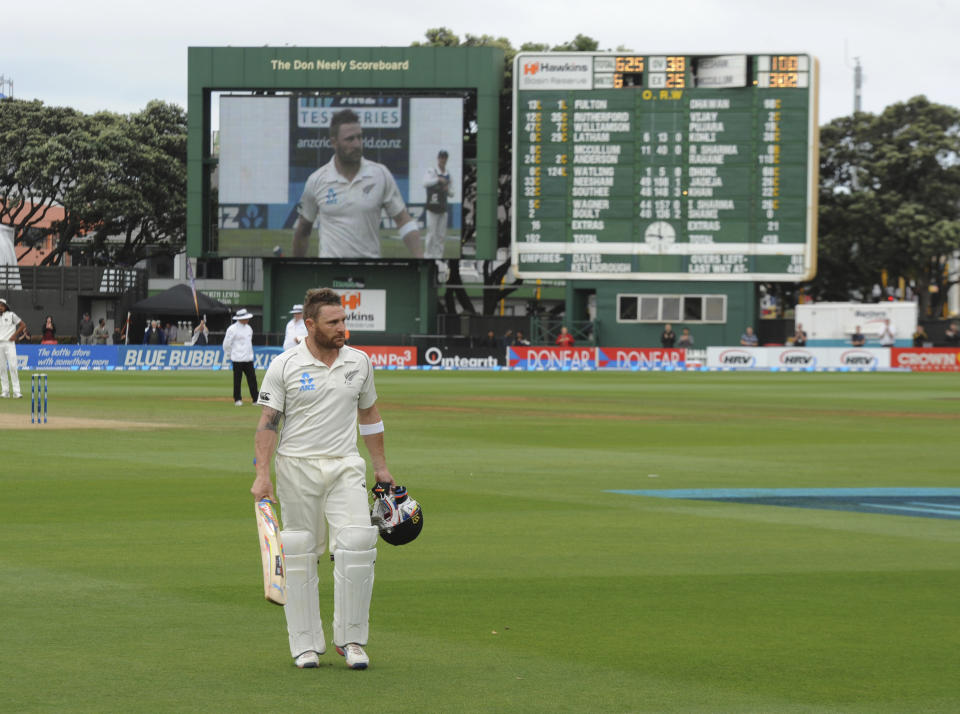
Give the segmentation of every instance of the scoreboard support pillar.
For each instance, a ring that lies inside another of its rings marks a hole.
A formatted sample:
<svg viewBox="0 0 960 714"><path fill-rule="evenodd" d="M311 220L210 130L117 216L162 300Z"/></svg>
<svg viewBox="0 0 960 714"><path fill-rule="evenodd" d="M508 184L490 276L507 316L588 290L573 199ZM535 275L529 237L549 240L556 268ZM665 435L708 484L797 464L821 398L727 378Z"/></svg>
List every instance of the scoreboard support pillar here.
<svg viewBox="0 0 960 714"><path fill-rule="evenodd" d="M565 307L567 320L580 321L585 298L595 295L595 313L592 318L596 327L594 338L599 346L659 347L664 324L670 323L679 337L683 327L689 328L698 349L708 346L737 345L747 324L757 329L758 297L755 283L746 282L622 281L569 281L567 288Z"/></svg>

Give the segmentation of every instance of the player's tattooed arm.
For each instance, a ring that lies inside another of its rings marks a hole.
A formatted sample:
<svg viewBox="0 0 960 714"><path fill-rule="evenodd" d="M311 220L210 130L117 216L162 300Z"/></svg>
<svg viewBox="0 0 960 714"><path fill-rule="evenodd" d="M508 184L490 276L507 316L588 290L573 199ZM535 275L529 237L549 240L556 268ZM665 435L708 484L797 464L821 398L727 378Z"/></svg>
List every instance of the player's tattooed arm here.
<svg viewBox="0 0 960 714"><path fill-rule="evenodd" d="M251 491L256 499L267 498L275 500L270 471L270 465L278 440L278 427L283 415L278 410L264 406L262 411L255 435L255 464L256 476Z"/></svg>
<svg viewBox="0 0 960 714"><path fill-rule="evenodd" d="M264 407L261 416L257 429L258 432L266 430L270 431L277 432L283 415L277 410L270 407Z"/></svg>

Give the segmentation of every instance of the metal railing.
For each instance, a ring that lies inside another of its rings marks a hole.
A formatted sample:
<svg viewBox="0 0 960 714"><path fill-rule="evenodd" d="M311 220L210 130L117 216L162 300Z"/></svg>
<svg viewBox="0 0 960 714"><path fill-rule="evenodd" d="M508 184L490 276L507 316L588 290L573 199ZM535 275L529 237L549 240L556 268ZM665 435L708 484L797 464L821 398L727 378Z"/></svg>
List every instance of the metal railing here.
<svg viewBox="0 0 960 714"><path fill-rule="evenodd" d="M141 269L89 266L0 266L0 288L11 290L55 290L64 292L68 291L87 296L116 296L131 292L146 294L147 271Z"/></svg>

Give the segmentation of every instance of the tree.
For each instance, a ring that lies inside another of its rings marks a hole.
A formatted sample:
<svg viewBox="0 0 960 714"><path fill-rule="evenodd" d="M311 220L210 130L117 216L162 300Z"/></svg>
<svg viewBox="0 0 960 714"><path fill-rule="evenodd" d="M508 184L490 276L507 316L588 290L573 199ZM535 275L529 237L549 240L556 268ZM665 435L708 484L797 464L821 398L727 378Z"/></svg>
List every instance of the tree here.
<svg viewBox="0 0 960 714"><path fill-rule="evenodd" d="M519 50L513 47L509 39L484 34L478 36L467 33L463 41L447 27L429 29L425 32L426 42L414 42L413 46L488 46L501 48L505 55L505 71L500 104L500 123L498 201L497 249L510 247L512 184L511 170L512 150L512 70L514 58L519 51L532 52L561 51L596 51L600 43L580 33L573 40L551 47L545 43L523 43ZM500 301L507 297L523 284L522 279L515 279L507 285L500 286L510 269L510 261L497 261L485 260L480 264L484 282L483 315L493 314ZM458 261L449 261L450 275L444 308L449 313L455 312L457 303L467 313L476 313L462 285ZM476 238L473 207L477 196L468 189L464 195L464 228L461 239L465 242ZM471 185L470 178L475 169L468 165L465 169L465 185ZM471 128L465 127L465 142L469 146Z"/></svg>
<svg viewBox="0 0 960 714"><path fill-rule="evenodd" d="M134 263L158 248L174 253L180 250L185 240L186 153L186 114L179 106L153 101L139 114L123 115L105 112L87 116L71 109L44 106L42 102L6 99L0 105L0 219L14 227L18 244L26 248L21 257L35 248L37 234L55 236L55 245L42 264L57 264L74 245L83 244L85 254L102 262ZM52 221L54 208L62 209L62 217Z"/></svg>
<svg viewBox="0 0 960 714"><path fill-rule="evenodd" d="M947 277L946 263L960 248L960 109L936 104L920 96L888 107L879 115L860 113L832 121L821 132L820 242L818 275L811 286L815 296L828 299L848 299L851 295L867 297L885 273L891 281L902 276L912 285L919 298L921 315L938 314L951 284Z"/></svg>
<svg viewBox="0 0 960 714"><path fill-rule="evenodd" d="M868 298L874 285L879 283L882 267L879 254L869 249L870 241L866 236L875 235L880 228L876 194L862 185L861 164L869 145L865 138L868 134L871 115L860 113L854 116L839 118L821 129L818 262L816 278L812 285L814 296L820 300L846 301L852 297Z"/></svg>
<svg viewBox="0 0 960 714"><path fill-rule="evenodd" d="M25 242L49 230L38 231L55 214L54 207L63 205L66 194L78 175L75 154L80 153L77 145L83 136L83 115L69 108L46 108L41 102L6 99L0 101L0 221L14 227L18 242Z"/></svg>
<svg viewBox="0 0 960 714"><path fill-rule="evenodd" d="M186 146L187 124L185 111L177 105L153 101L141 112L125 118L120 130L112 136L117 171L106 198L100 202L102 218L88 248L94 254L111 253L114 261L129 264L137 262L152 252L175 254L181 250L185 242L186 210ZM122 236L123 244L115 242Z"/></svg>

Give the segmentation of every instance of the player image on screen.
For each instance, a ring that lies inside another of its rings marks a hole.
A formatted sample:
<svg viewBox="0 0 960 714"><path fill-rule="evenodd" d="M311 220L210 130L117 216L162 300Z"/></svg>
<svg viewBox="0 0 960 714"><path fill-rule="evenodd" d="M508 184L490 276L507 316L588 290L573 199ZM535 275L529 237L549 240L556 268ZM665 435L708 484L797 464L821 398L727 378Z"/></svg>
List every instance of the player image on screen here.
<svg viewBox="0 0 960 714"><path fill-rule="evenodd" d="M379 258L381 254L380 243L380 218L382 209L393 219L411 257L423 258L423 246L418 224L409 214L393 176L386 166L363 158L363 132L358 115L349 108L335 113L330 124L330 140L335 154L328 163L312 173L306 182L298 209L299 215L293 233L293 256L306 257L309 236L316 221L318 226L319 240L319 258Z"/></svg>
<svg viewBox="0 0 960 714"><path fill-rule="evenodd" d="M453 195L450 173L446 169L449 153L443 149L438 152L436 165L428 169L423 182L426 190L427 200L425 208L426 232L426 238L425 257L438 259L443 257L443 250L446 237L448 222L448 211L447 206L449 197Z"/></svg>
<svg viewBox="0 0 960 714"><path fill-rule="evenodd" d="M217 219L214 243L219 256L265 256L304 259L422 259L427 250L424 228L428 222L427 191L422 178L429 167L436 166L440 147L449 153L446 172L451 178L446 207L447 230L443 245L436 248L437 257L459 258L463 233L463 154L464 96L432 96L350 92L346 93L284 93L268 96L228 94L219 97L216 169L211 174L211 189L216 188Z"/></svg>

